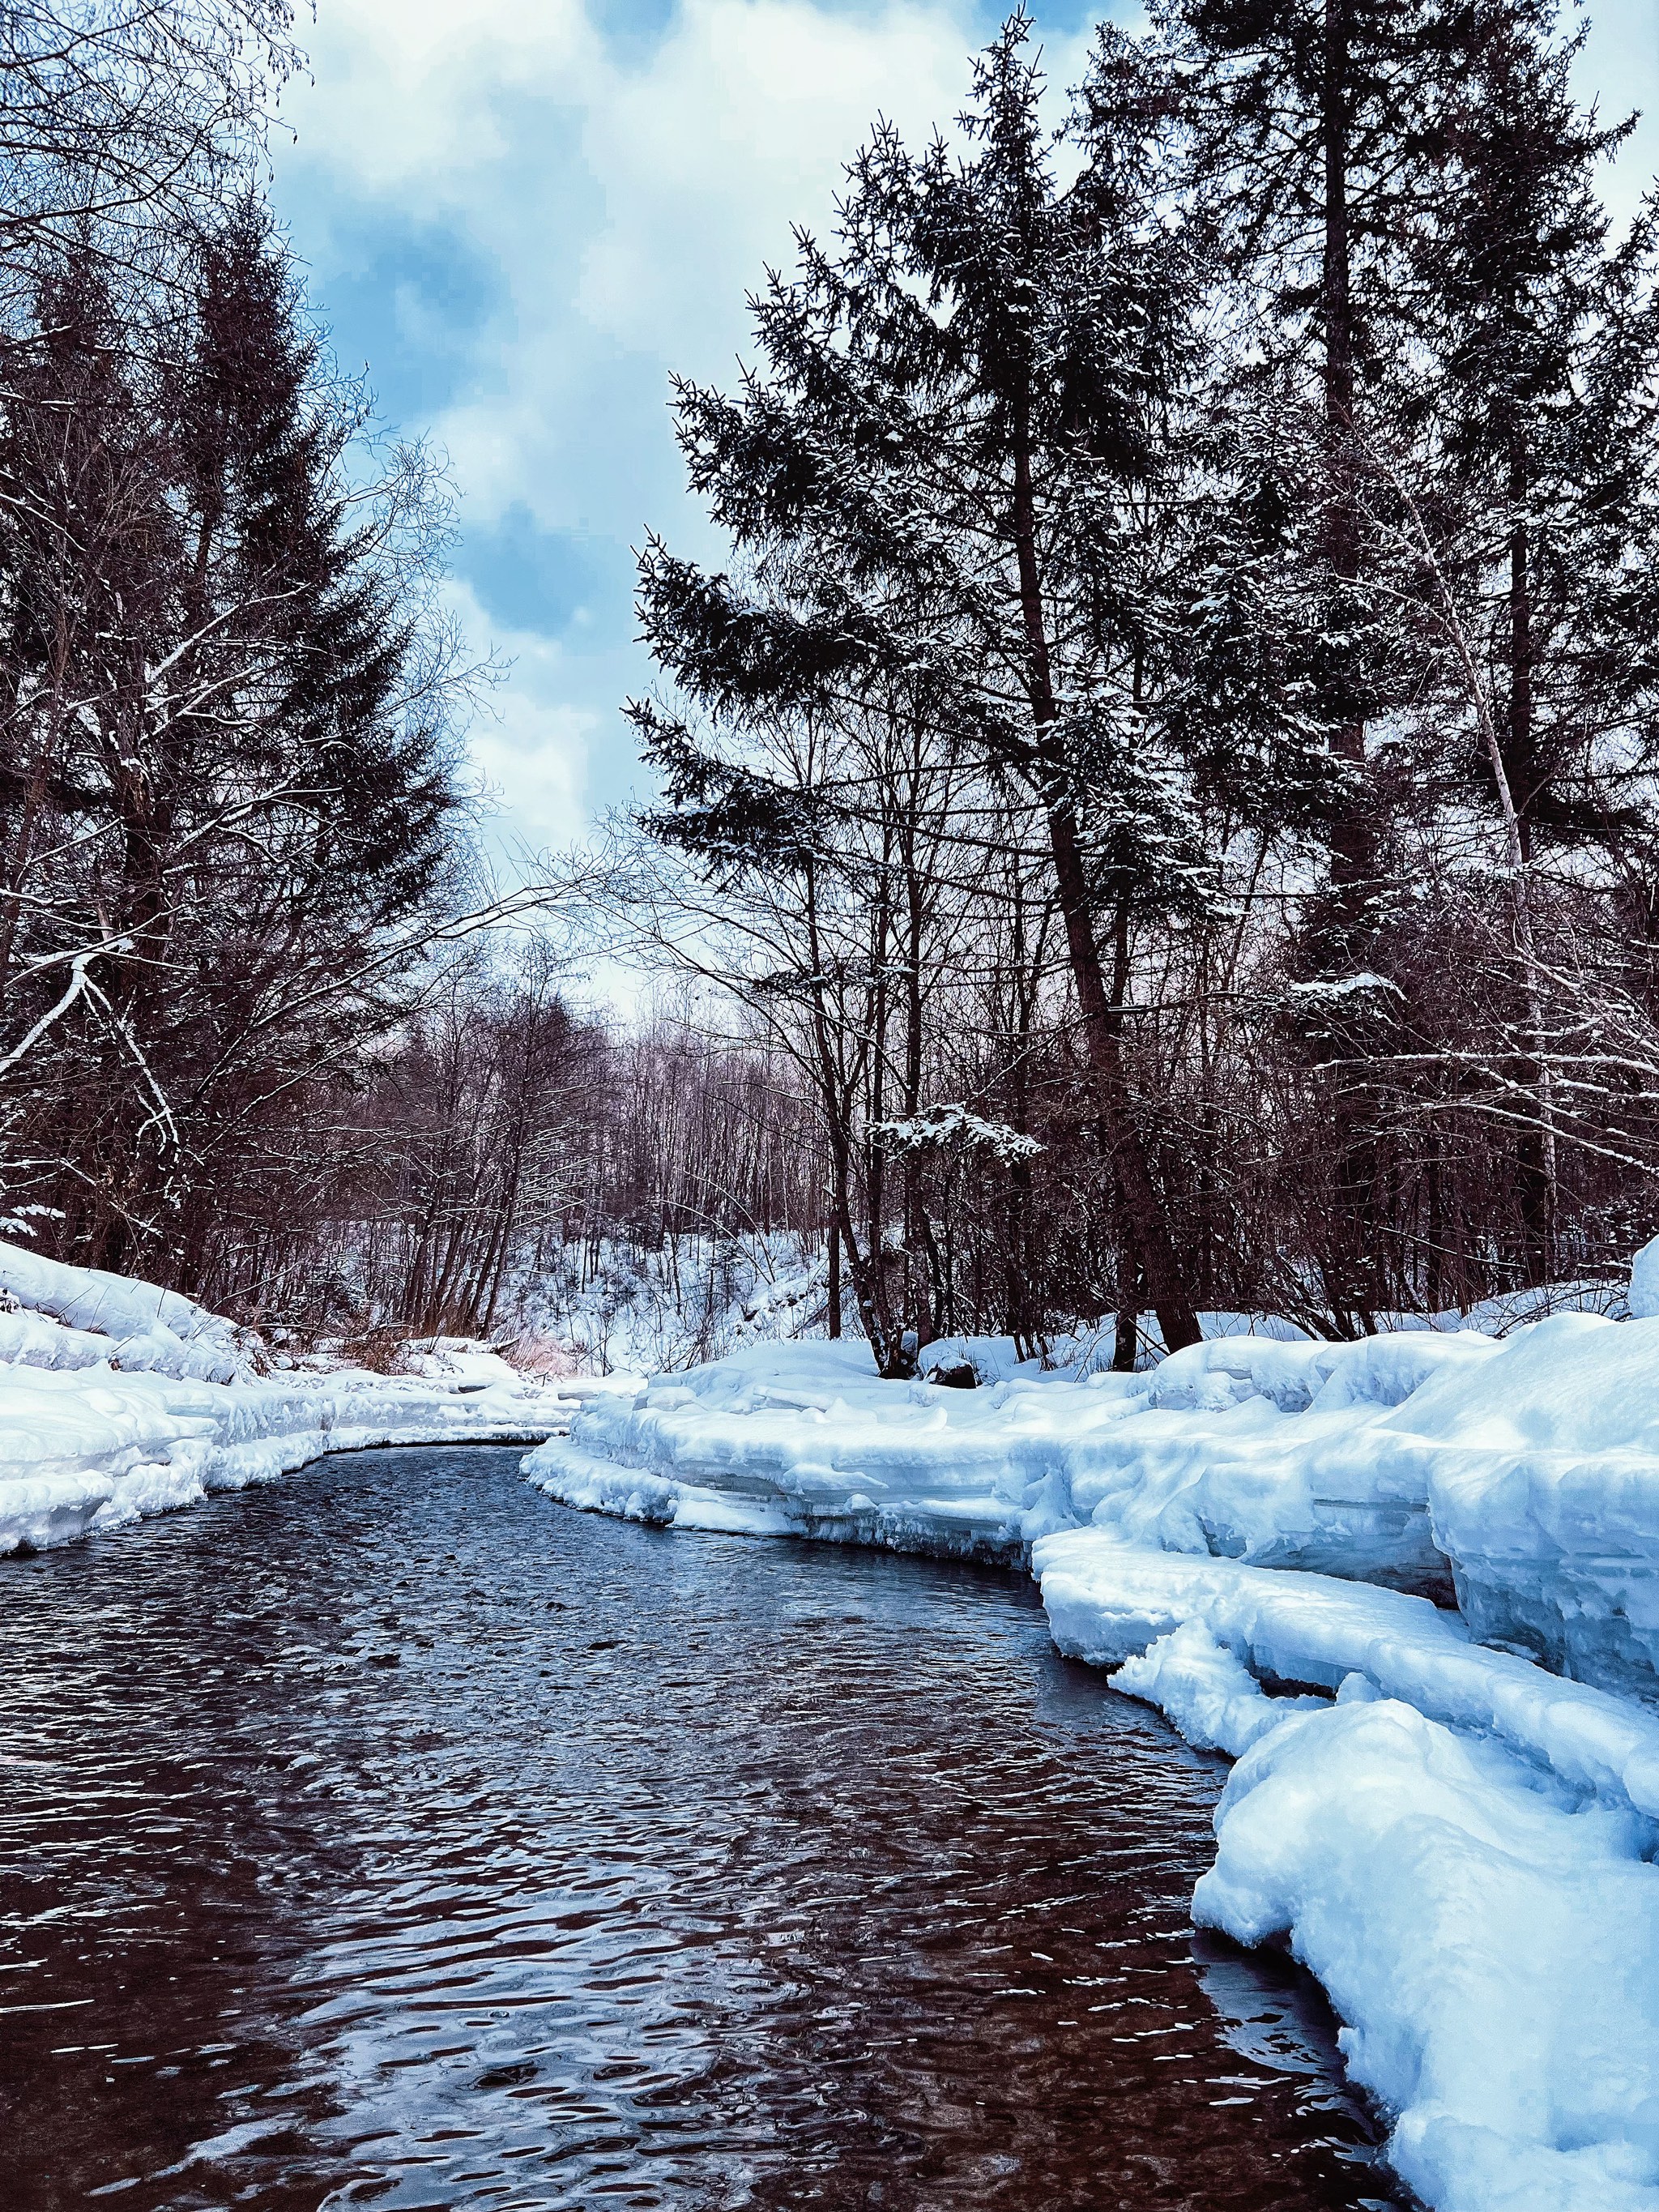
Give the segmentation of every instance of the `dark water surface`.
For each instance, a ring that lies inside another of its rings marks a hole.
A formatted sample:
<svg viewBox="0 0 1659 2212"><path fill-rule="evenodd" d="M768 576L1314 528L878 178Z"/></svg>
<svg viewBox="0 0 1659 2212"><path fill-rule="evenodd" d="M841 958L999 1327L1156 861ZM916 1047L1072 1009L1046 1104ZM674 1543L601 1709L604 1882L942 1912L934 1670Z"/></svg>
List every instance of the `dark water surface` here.
<svg viewBox="0 0 1659 2212"><path fill-rule="evenodd" d="M1367 2122L1340 2092L1328 2021L1291 1971L1194 1938L1186 1916L1223 1770L1051 1647L1033 1590L1012 1577L823 1547L658 1533L560 1510L521 1483L516 1452L470 1449L362 1455L65 1553L0 1564L0 2202L9 2212L113 2208L1314 2208L1395 2203Z"/></svg>

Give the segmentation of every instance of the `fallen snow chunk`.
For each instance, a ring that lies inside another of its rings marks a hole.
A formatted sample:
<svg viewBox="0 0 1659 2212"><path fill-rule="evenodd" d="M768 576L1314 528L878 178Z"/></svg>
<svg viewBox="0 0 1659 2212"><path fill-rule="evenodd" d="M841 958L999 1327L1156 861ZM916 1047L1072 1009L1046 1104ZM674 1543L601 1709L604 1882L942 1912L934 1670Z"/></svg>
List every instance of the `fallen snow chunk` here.
<svg viewBox="0 0 1659 2212"><path fill-rule="evenodd" d="M1220 1749L1237 1758L1294 1711L1323 1707L1327 1701L1317 1698L1270 1698L1233 1653L1215 1641L1201 1621L1193 1619L1151 1644L1144 1655L1127 1661L1113 1676L1113 1687L1159 1706L1189 1743L1202 1749Z"/></svg>

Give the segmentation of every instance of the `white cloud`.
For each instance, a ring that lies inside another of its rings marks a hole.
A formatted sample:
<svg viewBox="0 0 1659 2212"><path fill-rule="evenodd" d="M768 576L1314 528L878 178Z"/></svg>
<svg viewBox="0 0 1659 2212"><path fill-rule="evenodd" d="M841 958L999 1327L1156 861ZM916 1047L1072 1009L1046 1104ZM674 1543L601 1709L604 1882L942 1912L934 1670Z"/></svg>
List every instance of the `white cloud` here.
<svg viewBox="0 0 1659 2212"><path fill-rule="evenodd" d="M428 426L450 452L467 526L486 528L521 504L544 532L581 531L625 546L653 526L693 551L706 544L703 525L684 500L666 409L668 370L725 380L748 337L744 295L792 252L791 224L826 228L845 163L883 112L916 143L963 103L983 19L969 0L895 0L850 11L797 0L684 0L657 40L609 40L580 0L324 0L313 43L314 82L295 88L286 106L300 142L278 157L278 196L316 272L322 305L356 276L348 255L379 226L446 234L483 277L472 327L444 330L419 292L392 303L365 349L380 373L447 338L453 386ZM577 835L588 810L627 792L631 754L616 703L647 683L624 586L613 580L586 635L499 637L516 662L496 722L480 726L477 757L526 842L539 846ZM1643 99L1659 110L1659 35L1650 0L1602 0L1583 73L1610 115ZM1620 200L1630 205L1659 160L1659 124L1650 121L1620 166ZM1061 88L1079 76L1085 38L1044 40L1050 81ZM468 635L486 643L490 626L475 599L463 594Z"/></svg>
<svg viewBox="0 0 1659 2212"><path fill-rule="evenodd" d="M668 369L723 378L748 335L744 295L792 251L792 223L827 224L844 165L881 112L919 139L961 106L977 33L969 0L896 0L865 13L833 13L803 0L687 0L654 45L611 43L574 0L325 0L313 45L313 81L295 89L285 107L299 143L278 155L278 193L328 307L330 281L349 283L349 246L382 224L446 232L487 276L490 303L461 341L454 390L428 427L450 453L466 525L487 527L521 504L544 531L580 531L637 545L648 526L696 540L702 525L686 508L666 407ZM614 590L586 654L532 635L496 640L516 661L496 722L479 727L477 757L527 842L540 845L574 835L589 805L620 796L629 781L626 734L614 711L622 693L644 685L625 591ZM404 300L374 336L384 376L386 350L420 347L431 308ZM489 626L470 598L464 611L469 635L484 642Z"/></svg>
<svg viewBox="0 0 1659 2212"><path fill-rule="evenodd" d="M799 0L691 0L647 70L618 73L586 115L583 149L605 196L606 223L585 253L578 307L595 327L643 353L718 368L741 337L743 295L760 283L763 265L792 257L792 222L825 225L845 162L883 112L917 140L951 120L966 93L966 55L975 40L963 14L943 8L891 7L872 19L827 15Z"/></svg>
<svg viewBox="0 0 1659 2212"><path fill-rule="evenodd" d="M630 383L659 404L668 367L723 374L746 335L744 294L761 282L764 263L790 257L792 222L826 223L844 165L880 112L920 138L962 105L976 33L967 5L901 0L869 14L829 13L802 0L687 0L662 40L638 61L608 44L572 1L482 0L447 9L401 0L338 0L321 15L313 58L314 81L288 102L300 145L283 159L282 183L319 210L378 203L401 218L457 226L502 283L503 306L478 338L476 386L433 426L453 454L476 514L489 519L520 500L549 527L592 526L593 453L619 444L661 427L595 420L620 354L632 356ZM636 536L642 517L630 515L620 534Z"/></svg>
<svg viewBox="0 0 1659 2212"><path fill-rule="evenodd" d="M559 642L535 631L507 630L491 623L471 590L457 583L447 594L452 612L479 657L493 648L505 671L505 680L487 697L471 732L471 781L483 804L484 842L495 860L508 872L539 854L564 845L587 811L589 757L601 717L593 708L573 702L568 653Z"/></svg>

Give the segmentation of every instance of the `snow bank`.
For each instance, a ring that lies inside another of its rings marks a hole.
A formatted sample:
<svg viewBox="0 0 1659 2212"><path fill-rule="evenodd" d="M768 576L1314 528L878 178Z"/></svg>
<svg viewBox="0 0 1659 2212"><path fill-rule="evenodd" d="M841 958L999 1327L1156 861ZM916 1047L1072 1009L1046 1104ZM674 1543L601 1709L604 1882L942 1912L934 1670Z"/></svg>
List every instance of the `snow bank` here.
<svg viewBox="0 0 1659 2212"><path fill-rule="evenodd" d="M1117 1668L1115 1686L1162 1707L1189 1740L1239 1757L1217 1813L1218 1859L1194 1893L1194 1918L1251 1946L1281 1938L1323 1984L1346 2027L1340 2039L1352 2074L1393 2118L1391 2157L1410 2185L1443 2212L1565 2212L1659 2207L1659 1870L1644 1862L1659 1833L1659 1715L1471 1642L1466 1625L1418 1598L1321 1577L1141 1552L1086 1530L1040 1541L1033 1557L1057 1644L1072 1655ZM1267 1696L1261 1678L1333 1688L1335 1698Z"/></svg>
<svg viewBox="0 0 1659 2212"><path fill-rule="evenodd" d="M415 1358L415 1373L392 1376L348 1369L256 1373L264 1347L226 1320L154 1286L64 1266L0 1243L0 1281L13 1306L0 1315L0 1553L47 1547L198 1500L208 1490L270 1479L331 1451L386 1444L455 1442L538 1442L570 1414L556 1393L526 1384L501 1359L481 1347L441 1345Z"/></svg>
<svg viewBox="0 0 1659 2212"><path fill-rule="evenodd" d="M1322 1983L1345 2026L1340 2039L1351 2073L1394 2117L1389 2155L1408 2185L1442 2212L1648 2212L1659 2206L1659 1870L1642 1862L1643 1824L1601 1806L1556 1803L1524 1765L1395 1701L1352 1700L1272 1724L1235 1768L1217 1813L1218 1859L1195 1891L1194 1918L1249 1944L1282 1937Z"/></svg>
<svg viewBox="0 0 1659 2212"><path fill-rule="evenodd" d="M1182 1351L1145 1374L1037 1370L1003 1340L956 1340L931 1352L998 1378L975 1390L878 1382L862 1345L818 1341L757 1346L592 1407L532 1464L532 1478L567 1502L681 1524L742 1526L1014 1559L1041 1535L1078 1526L1106 1529L1126 1543L1373 1582L1457 1600L1479 1638L1525 1650L1581 1678L1659 1697L1659 1319L1615 1323L1589 1312L1563 1312L1495 1340L1474 1332L1404 1331L1342 1345L1235 1334Z"/></svg>
<svg viewBox="0 0 1659 2212"><path fill-rule="evenodd" d="M1050 1389L1006 1383L981 1392L879 1382L863 1343L822 1341L755 1345L702 1369L655 1377L635 1395L612 1395L587 1406L570 1428L526 1459L526 1472L540 1488L565 1503L666 1525L822 1537L1010 1560L1023 1556L1018 1476L1010 1469L1010 1447L1024 1417L1049 1434L1056 1402Z"/></svg>
<svg viewBox="0 0 1659 2212"><path fill-rule="evenodd" d="M1571 1790L1659 1820L1659 1714L1613 1693L1551 1674L1528 1660L1474 1642L1465 1622L1419 1597L1316 1575L1256 1569L1229 1560L1186 1558L1123 1546L1099 1531L1054 1535L1034 1546L1032 1561L1057 1644L1067 1654L1102 1666L1119 1666L1192 1622L1259 1679L1336 1691L1357 1677L1376 1695L1402 1699L1429 1717L1494 1741Z"/></svg>
<svg viewBox="0 0 1659 2212"><path fill-rule="evenodd" d="M1655 1693L1659 1667L1659 1319L1614 1323L1594 1315L1562 1315L1517 1332L1480 1371L1424 1389L1396 1416L1398 1462L1404 1474L1414 1461L1431 1504L1436 1537L1453 1565L1460 1606L1478 1635L1527 1648L1578 1675Z"/></svg>
<svg viewBox="0 0 1659 2212"><path fill-rule="evenodd" d="M1009 1372L1003 1340L954 1340L946 1351L1004 1373L986 1389L878 1382L862 1344L815 1342L756 1346L698 1370L654 1377L631 1403L615 1397L592 1409L529 1464L533 1480L566 1502L684 1526L716 1510L811 1534L1015 1559L1036 1535L1083 1523L1109 1527L1128 1540L1377 1577L1420 1589L1444 1582L1445 1564L1432 1541L1421 1455L1382 1449L1367 1440L1425 1380L1492 1356L1498 1347L1482 1336L1418 1334L1336 1345L1238 1334L1182 1351L1146 1374Z"/></svg>
<svg viewBox="0 0 1659 2212"><path fill-rule="evenodd" d="M106 1272L65 1266L15 1244L0 1242L0 1361L55 1368L107 1364L171 1376L227 1383L252 1372L258 1363L250 1334L178 1294Z"/></svg>

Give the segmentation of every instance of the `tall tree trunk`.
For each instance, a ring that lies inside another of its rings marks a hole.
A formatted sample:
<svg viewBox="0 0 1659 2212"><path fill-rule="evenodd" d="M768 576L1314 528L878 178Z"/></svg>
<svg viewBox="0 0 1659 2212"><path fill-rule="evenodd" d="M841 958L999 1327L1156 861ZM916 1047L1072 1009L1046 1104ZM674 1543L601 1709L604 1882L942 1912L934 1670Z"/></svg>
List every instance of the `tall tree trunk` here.
<svg viewBox="0 0 1659 2212"><path fill-rule="evenodd" d="M1028 647L1030 693L1036 732L1037 779L1049 836L1057 890L1091 1073L1153 1309L1169 1352L1201 1340L1201 1333L1185 1285L1161 1198L1157 1191L1134 1114L1121 1046L1121 1012L1110 1006L1065 756L1054 726L1057 716L1037 564L1029 451L1022 435L1016 451L1014 520L1022 611Z"/></svg>
<svg viewBox="0 0 1659 2212"><path fill-rule="evenodd" d="M1348 195L1350 43L1348 0L1324 0L1322 108L1323 169L1322 246L1320 301L1327 483L1323 546L1346 623L1354 620L1353 595L1361 571L1356 439L1354 321L1352 293L1352 236ZM1334 1199L1330 1291L1334 1320L1343 1333L1372 1333L1376 1296L1376 1150L1361 1096L1340 1093L1334 1103ZM1330 842L1330 933L1327 956L1346 971L1369 966L1367 901L1376 872L1373 830L1364 793L1351 791L1333 823ZM1352 712L1351 697L1332 736L1332 750L1358 775L1367 757L1365 724ZM1353 1041L1350 1057L1364 1057L1364 1036Z"/></svg>
<svg viewBox="0 0 1659 2212"><path fill-rule="evenodd" d="M1529 870L1533 857L1533 808L1538 781L1534 734L1534 661L1529 533L1526 509L1529 489L1528 457L1522 424L1512 419L1509 437L1509 497L1511 519L1509 547L1510 682L1504 758L1514 817L1514 834L1521 868ZM1524 1279L1530 1285L1547 1281L1552 1267L1553 1236L1553 1191L1546 1157L1549 1135L1540 1118L1535 1126L1521 1131L1517 1143L1517 1188L1522 1224ZM1542 1069L1534 1066L1522 1077L1535 1096L1540 1095Z"/></svg>
<svg viewBox="0 0 1659 2212"><path fill-rule="evenodd" d="M1347 0L1325 0L1322 106L1324 194L1321 301L1323 348L1323 404L1329 479L1326 519L1326 550L1333 574L1342 588L1354 586L1359 576L1358 507L1355 469L1355 372L1347 173L1349 161L1347 90L1349 70ZM1370 872L1370 854L1363 806L1346 809L1335 825L1332 850L1333 883L1350 903ZM1365 757L1364 722L1354 719L1340 726L1334 742L1340 757L1358 766Z"/></svg>

